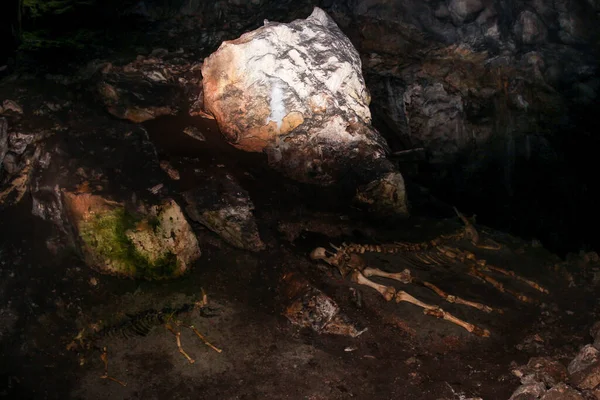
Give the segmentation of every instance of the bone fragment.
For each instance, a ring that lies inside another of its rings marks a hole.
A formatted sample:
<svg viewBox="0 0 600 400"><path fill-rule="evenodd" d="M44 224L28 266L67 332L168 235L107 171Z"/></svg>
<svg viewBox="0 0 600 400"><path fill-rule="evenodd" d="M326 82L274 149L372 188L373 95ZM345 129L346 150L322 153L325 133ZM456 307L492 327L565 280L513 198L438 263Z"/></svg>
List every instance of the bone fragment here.
<svg viewBox="0 0 600 400"><path fill-rule="evenodd" d="M391 279L407 284L413 281L411 275L410 270L406 269L404 271L397 273L391 273L383 271L377 268L366 267L362 270L362 274L367 278L373 276Z"/></svg>
<svg viewBox="0 0 600 400"><path fill-rule="evenodd" d="M521 276L516 274L514 271L509 271L505 269L487 264L487 268L493 271L498 272L511 277L517 280L521 281L535 289L545 294L549 294L549 291L537 283Z"/></svg>
<svg viewBox="0 0 600 400"><path fill-rule="evenodd" d="M323 260L327 258L326 249L322 247L316 247L310 254L310 256L311 260L315 261L319 260Z"/></svg>
<svg viewBox="0 0 600 400"><path fill-rule="evenodd" d="M165 327L172 333L176 336L176 339L178 350L188 361L191 365L192 364L196 361L190 357L185 351L182 347L180 338L181 332L175 330L170 324L166 324Z"/></svg>
<svg viewBox="0 0 600 400"><path fill-rule="evenodd" d="M489 337L490 335L489 331L478 327L460 319L445 311L437 306L427 304L415 298L409 294L403 291L399 291L396 296L396 302L405 301L423 308L426 315L430 315L446 320L462 327L468 331L482 337Z"/></svg>
<svg viewBox="0 0 600 400"><path fill-rule="evenodd" d="M127 386L127 383L117 379L111 376L109 376L108 371L108 358L107 347L103 347L102 353L101 353L100 357L104 364L104 374L99 378L104 379L105 379L113 381L123 386Z"/></svg>
<svg viewBox="0 0 600 400"><path fill-rule="evenodd" d="M218 348L213 345L196 329L194 325L190 325L189 328L192 329L195 334L202 340L204 344L211 348L215 351L219 353L223 352L222 351L222 350Z"/></svg>
<svg viewBox="0 0 600 400"><path fill-rule="evenodd" d="M471 266L469 270L468 274L490 284L499 291L503 293L508 293L515 297L519 300L523 302L529 303L533 303L534 300L522 294L512 290L505 288L504 285L495 279L485 274L479 270L475 266Z"/></svg>
<svg viewBox="0 0 600 400"><path fill-rule="evenodd" d="M454 295L450 295L435 285L429 282L422 282L422 285L432 290L441 297L447 301L451 303L461 304L478 309L487 313L493 312L493 308L483 304L466 300Z"/></svg>
<svg viewBox="0 0 600 400"><path fill-rule="evenodd" d="M394 297L396 293L395 288L388 286L378 284L368 279L359 271L354 271L351 276L351 280L356 283L370 287L378 291L387 301L391 301Z"/></svg>

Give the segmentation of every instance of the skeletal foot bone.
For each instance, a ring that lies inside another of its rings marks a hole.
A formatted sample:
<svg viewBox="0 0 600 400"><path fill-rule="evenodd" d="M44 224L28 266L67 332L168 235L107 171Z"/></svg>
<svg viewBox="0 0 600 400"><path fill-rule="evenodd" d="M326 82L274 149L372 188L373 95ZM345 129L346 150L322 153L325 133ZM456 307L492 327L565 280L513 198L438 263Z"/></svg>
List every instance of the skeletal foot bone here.
<svg viewBox="0 0 600 400"><path fill-rule="evenodd" d="M108 358L107 347L103 347L102 352L100 357L104 364L104 374L99 378L104 379L105 379L113 381L125 387L128 384L111 376L109 376L108 371Z"/></svg>
<svg viewBox="0 0 600 400"><path fill-rule="evenodd" d="M178 350L188 361L191 365L192 364L196 361L190 357L181 346L181 342L180 337L181 333L180 331L176 331L168 322L165 326L168 330L176 336L176 339Z"/></svg>
<svg viewBox="0 0 600 400"><path fill-rule="evenodd" d="M425 314L434 316L438 318L446 320L462 327L471 333L484 337L489 337L490 333L487 329L483 329L460 319L445 311L439 307L425 303L415 298L409 294L403 291L399 291L396 296L396 302L398 303L404 301L418 306L424 309Z"/></svg>

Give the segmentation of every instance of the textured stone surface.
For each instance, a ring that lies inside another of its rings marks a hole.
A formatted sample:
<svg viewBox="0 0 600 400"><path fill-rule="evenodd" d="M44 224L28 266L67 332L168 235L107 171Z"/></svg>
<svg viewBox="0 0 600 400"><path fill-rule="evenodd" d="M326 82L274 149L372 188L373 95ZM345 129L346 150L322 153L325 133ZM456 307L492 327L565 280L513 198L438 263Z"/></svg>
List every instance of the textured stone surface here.
<svg viewBox="0 0 600 400"><path fill-rule="evenodd" d="M596 349L600 350L600 321L594 323L592 327L590 329L590 334L594 340L593 345ZM596 255L596 263L597 261L597 253Z"/></svg>
<svg viewBox="0 0 600 400"><path fill-rule="evenodd" d="M394 208L388 198L375 200L374 210L382 210L397 215L406 215L407 207L402 179L387 179L390 173L397 173L396 168L386 159L387 143L371 126L370 97L363 79L359 55L350 41L324 11L316 7L307 19L294 21L288 24L265 21L264 26L235 40L224 42L217 51L205 60L202 69L205 107L216 119L222 132L230 143L245 151L266 152L271 166L281 171L287 176L303 182L329 185L349 176L359 185L381 186L381 180L386 179L386 186L393 182L402 185L397 187Z"/></svg>
<svg viewBox="0 0 600 400"><path fill-rule="evenodd" d="M288 24L265 21L264 27L244 34L239 39L224 42L217 51L205 60L202 69L205 106L216 118L222 132L232 144L247 151L261 151L269 144L275 143L276 137L288 134L303 123L316 124L319 116L341 115L346 125L352 121L370 124L369 98L362 75L360 57L350 41L321 9L317 9L305 20L298 20Z"/></svg>
<svg viewBox="0 0 600 400"><path fill-rule="evenodd" d="M0 179L2 176L2 165L5 156L8 150L8 133L7 135L8 124L5 118L0 118Z"/></svg>
<svg viewBox="0 0 600 400"><path fill-rule="evenodd" d="M298 273L290 272L285 272L280 279L279 292L285 300L285 308L282 314L293 324L302 327L310 328L319 333L326 333L356 337L362 333L351 323L345 315L341 313L338 304L330 297L317 288L311 285L309 281Z"/></svg>
<svg viewBox="0 0 600 400"><path fill-rule="evenodd" d="M538 383L533 383L521 385L511 396L509 400L535 400L540 398L546 391L545 385L542 383L536 382Z"/></svg>
<svg viewBox="0 0 600 400"><path fill-rule="evenodd" d="M243 189L231 175L223 173L206 173L197 187L186 192L183 195L187 203L186 212L191 219L202 224L217 234L225 241L236 247L253 251L263 250L265 246L260 237L253 213L254 207L247 191Z"/></svg>
<svg viewBox="0 0 600 400"><path fill-rule="evenodd" d="M567 370L565 366L559 362L548 357L533 357L528 361L527 368L528 372L533 374L535 381L543 383L550 387L566 380L567 376Z"/></svg>
<svg viewBox="0 0 600 400"><path fill-rule="evenodd" d="M457 24L462 24L460 23L470 22L475 19L479 12L483 10L484 6L482 0L450 0L448 7L449 13L453 20Z"/></svg>
<svg viewBox="0 0 600 400"><path fill-rule="evenodd" d="M93 194L64 192L65 207L71 224L75 228L84 258L88 265L102 273L124 277L147 279L159 279L174 278L182 275L201 255L197 240L179 206L172 200L168 200L158 205L153 206L141 213L127 210L124 205Z"/></svg>
<svg viewBox="0 0 600 400"><path fill-rule="evenodd" d="M568 371L570 376L570 381L572 385L580 389L593 389L600 385L600 352L592 345L586 345L571 362L568 367Z"/></svg>
<svg viewBox="0 0 600 400"><path fill-rule="evenodd" d="M584 400L584 397L576 390L570 387L566 383L561 382L554 386L544 394L541 400Z"/></svg>

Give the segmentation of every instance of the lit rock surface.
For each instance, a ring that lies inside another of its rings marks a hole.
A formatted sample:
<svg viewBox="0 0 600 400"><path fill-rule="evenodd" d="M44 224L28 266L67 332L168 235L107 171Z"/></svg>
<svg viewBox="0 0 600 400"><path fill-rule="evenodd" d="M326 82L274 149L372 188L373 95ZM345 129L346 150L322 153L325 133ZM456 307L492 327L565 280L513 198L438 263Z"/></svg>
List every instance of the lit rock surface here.
<svg viewBox="0 0 600 400"><path fill-rule="evenodd" d="M371 126L370 97L362 76L360 57L350 41L324 11L316 7L307 19L294 21L288 24L265 21L264 26L235 40L224 42L217 51L205 60L202 69L203 78L204 106L216 119L222 132L230 143L244 151L265 152L271 165L293 179L304 182L329 185L350 174L358 185L368 185L395 171L395 167L386 159L387 143ZM375 205L374 210L400 215L407 214L406 201L402 179L395 179L401 186L396 189L395 202L388 199L371 199L366 203ZM379 207L380 201L387 205Z"/></svg>
<svg viewBox="0 0 600 400"><path fill-rule="evenodd" d="M100 196L87 193L76 193L64 192L66 207L71 221L77 232L85 262L100 272L118 276L147 279L161 279L177 277L184 273L200 255L197 239L178 205L172 199L144 210L129 211L123 204L106 199Z"/></svg>

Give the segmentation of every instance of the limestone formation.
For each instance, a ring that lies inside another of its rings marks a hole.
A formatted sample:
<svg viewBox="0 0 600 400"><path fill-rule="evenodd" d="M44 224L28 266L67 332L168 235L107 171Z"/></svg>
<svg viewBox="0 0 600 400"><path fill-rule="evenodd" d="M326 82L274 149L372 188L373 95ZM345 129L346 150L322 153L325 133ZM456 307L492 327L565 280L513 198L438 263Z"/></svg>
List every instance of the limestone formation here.
<svg viewBox="0 0 600 400"><path fill-rule="evenodd" d="M329 185L349 176L359 185L379 185L378 181L398 172L386 157L387 143L371 125L370 96L363 79L359 54L350 41L323 10L316 8L306 20L296 20L288 24L265 21L264 26L235 40L224 42L217 51L205 60L202 69L205 108L215 117L225 138L235 146L246 151L266 152L270 165L292 178L304 182ZM400 215L407 215L406 199L402 179L388 180L400 185L395 191L394 200L373 198L374 210ZM379 207L380 202L386 205Z"/></svg>
<svg viewBox="0 0 600 400"><path fill-rule="evenodd" d="M124 205L93 194L64 192L66 207L71 223L75 227L83 256L88 265L103 273L119 276L146 279L161 279L177 277L183 274L200 255L200 250L195 236L177 203L170 199L160 204L149 207L146 214L128 210Z"/></svg>

